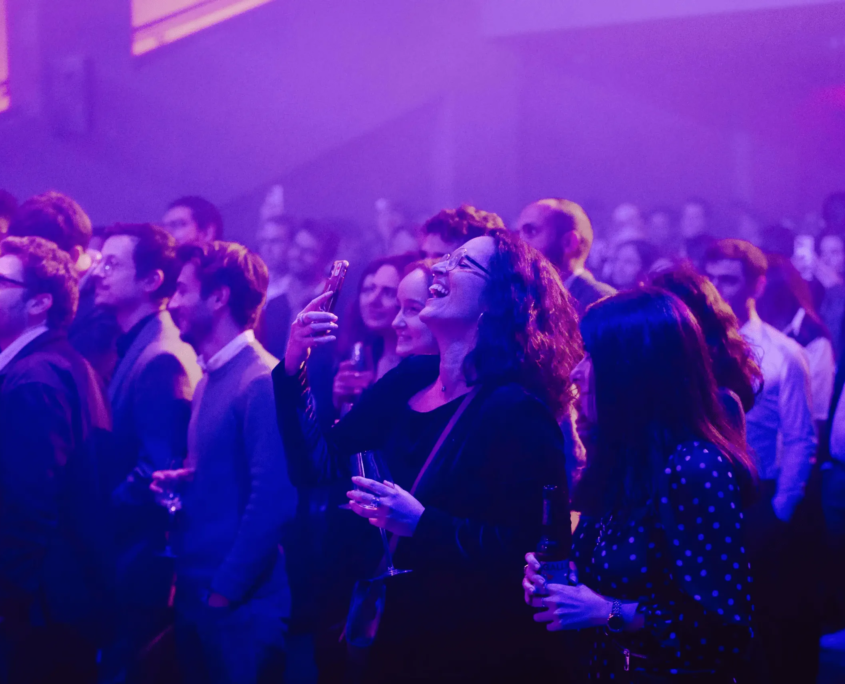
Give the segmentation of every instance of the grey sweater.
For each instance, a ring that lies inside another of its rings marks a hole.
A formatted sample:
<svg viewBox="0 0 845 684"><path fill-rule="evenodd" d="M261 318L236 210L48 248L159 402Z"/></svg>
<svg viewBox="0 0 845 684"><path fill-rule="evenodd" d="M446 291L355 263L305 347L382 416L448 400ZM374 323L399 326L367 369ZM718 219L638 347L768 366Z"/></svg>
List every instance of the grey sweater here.
<svg viewBox="0 0 845 684"><path fill-rule="evenodd" d="M271 371L278 361L254 341L221 367L205 375L196 388L188 436L188 464L196 468L193 480L187 487L183 497L183 537L177 566L179 578L203 585L233 602L240 602L287 586L283 553L280 542L283 525L295 515L297 493L288 476L285 455L276 420Z"/></svg>

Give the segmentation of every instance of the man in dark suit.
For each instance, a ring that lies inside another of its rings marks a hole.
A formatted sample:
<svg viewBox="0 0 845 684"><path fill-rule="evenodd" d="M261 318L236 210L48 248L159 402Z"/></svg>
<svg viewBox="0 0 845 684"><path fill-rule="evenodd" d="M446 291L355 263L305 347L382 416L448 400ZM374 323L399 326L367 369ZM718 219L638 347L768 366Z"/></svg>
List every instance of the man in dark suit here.
<svg viewBox="0 0 845 684"><path fill-rule="evenodd" d="M615 290L610 286L597 280L585 266L593 241L593 231L590 220L582 208L574 202L562 199L543 199L529 205L522 211L517 222L517 228L525 241L543 253L558 269L567 289L575 301L578 314L582 315L588 306L601 298L614 294Z"/></svg>
<svg viewBox="0 0 845 684"><path fill-rule="evenodd" d="M79 302L76 276L69 256L52 243L37 237L9 237L0 244L0 401L0 629L0 653L0 680L7 682L96 682L96 649L102 625L107 573L108 537L103 522L107 517L105 502L101 497L99 465L110 427L109 411L93 368L70 345L65 334Z"/></svg>
<svg viewBox="0 0 845 684"><path fill-rule="evenodd" d="M117 225L107 230L100 263L94 271L97 304L113 312L123 334L117 339L118 362L108 390L114 424L115 468L111 475L111 511L117 530L117 596L121 616L118 642L105 665L109 668L131 669L134 655L165 626L172 567L160 555L165 546L166 516L164 509L156 504L149 490L152 471L180 466L187 452L187 431L193 390L201 375L193 349L181 340L165 305L175 289L179 269L174 239L163 229L150 224Z"/></svg>
<svg viewBox="0 0 845 684"><path fill-rule="evenodd" d="M88 248L92 235L92 226L89 218L80 205L71 198L61 193L51 191L27 199L20 207L9 227L9 235L22 237L33 236L50 240L70 256L71 260L80 276L79 289L79 302L76 315L68 330L68 338L72 346L87 359L107 386L117 360L115 341L120 332L113 314L94 305L94 290L90 275L94 262Z"/></svg>

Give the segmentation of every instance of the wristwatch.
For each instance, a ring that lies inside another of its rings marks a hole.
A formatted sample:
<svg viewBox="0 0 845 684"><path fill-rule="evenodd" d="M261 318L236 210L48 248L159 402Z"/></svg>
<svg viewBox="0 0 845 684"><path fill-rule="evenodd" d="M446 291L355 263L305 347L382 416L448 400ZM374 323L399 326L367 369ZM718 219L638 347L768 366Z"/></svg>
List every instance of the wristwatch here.
<svg viewBox="0 0 845 684"><path fill-rule="evenodd" d="M611 612L607 620L607 627L610 632L617 633L623 631L625 624L625 620L622 614L621 609L622 605L620 600L613 600Z"/></svg>

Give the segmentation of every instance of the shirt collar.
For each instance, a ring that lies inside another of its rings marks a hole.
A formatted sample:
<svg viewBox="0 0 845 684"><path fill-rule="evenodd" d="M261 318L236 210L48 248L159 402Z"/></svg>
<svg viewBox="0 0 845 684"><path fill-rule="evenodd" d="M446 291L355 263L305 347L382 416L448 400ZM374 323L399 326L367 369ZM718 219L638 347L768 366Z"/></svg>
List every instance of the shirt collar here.
<svg viewBox="0 0 845 684"><path fill-rule="evenodd" d="M202 355L198 359L198 363L201 369L206 373L215 371L226 364L245 348L250 345L255 341L255 335L253 330L249 329L241 333L234 338L216 353L206 363Z"/></svg>
<svg viewBox="0 0 845 684"><path fill-rule="evenodd" d="M582 275L586 270L583 266L579 268L575 269L563 283L564 287L569 290L576 279Z"/></svg>
<svg viewBox="0 0 845 684"><path fill-rule="evenodd" d="M782 331L789 336L796 337L799 335L802 325L806 315L806 310L803 308L799 308L790 324Z"/></svg>
<svg viewBox="0 0 845 684"><path fill-rule="evenodd" d="M8 365L28 344L41 335L48 331L48 326L42 325L30 329L24 332L4 349L0 354L0 372L4 371Z"/></svg>
<svg viewBox="0 0 845 684"><path fill-rule="evenodd" d="M740 333L747 338L759 339L763 333L763 322L755 310L751 310L748 321L740 328Z"/></svg>

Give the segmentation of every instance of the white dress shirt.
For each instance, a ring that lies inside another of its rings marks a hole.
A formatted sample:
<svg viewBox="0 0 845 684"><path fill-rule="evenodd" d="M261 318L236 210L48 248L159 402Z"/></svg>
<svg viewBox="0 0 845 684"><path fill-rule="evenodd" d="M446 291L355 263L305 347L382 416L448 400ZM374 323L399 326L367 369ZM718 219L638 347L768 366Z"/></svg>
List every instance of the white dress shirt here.
<svg viewBox="0 0 845 684"><path fill-rule="evenodd" d="M827 419L833 391L836 368L832 343L827 337L820 336L804 346L809 366L811 390L812 394L812 412L814 420L823 421ZM794 339L798 339L806 314L805 309L800 308L789 326L785 328L783 332Z"/></svg>
<svg viewBox="0 0 845 684"><path fill-rule="evenodd" d="M746 416L748 444L756 459L761 479L777 481L773 505L776 515L783 520L788 520L804 493L804 487L809 476L817 442L811 407L812 403L808 363L804 349L796 342L763 321L753 312L751 318L741 329L741 333L751 346L763 373L764 384L752 410Z"/></svg>
<svg viewBox="0 0 845 684"><path fill-rule="evenodd" d="M4 349L0 354L0 372L2 372L6 367L15 357L21 351L31 342L39 336L48 331L48 327L43 325L35 327L24 332Z"/></svg>
<svg viewBox="0 0 845 684"><path fill-rule="evenodd" d="M198 364L205 373L212 372L222 367L232 359L246 347L255 342L255 335L253 330L249 329L241 333L234 338L216 353L206 362L202 356L198 357Z"/></svg>

